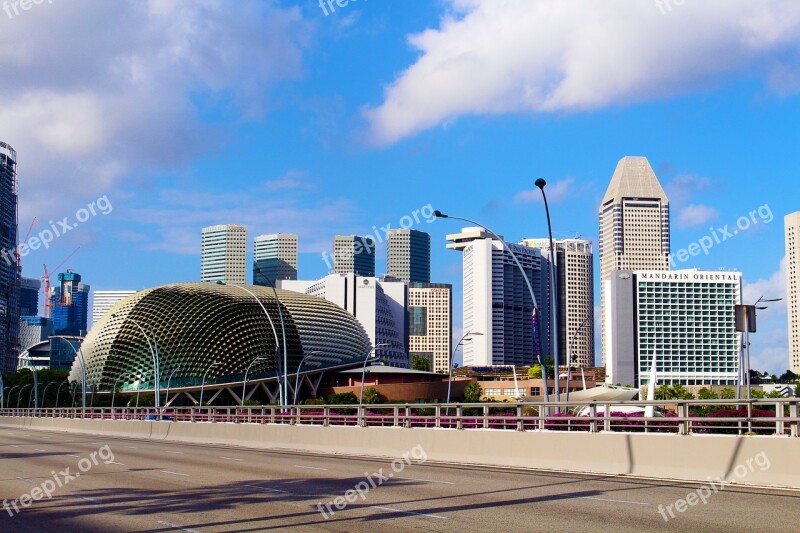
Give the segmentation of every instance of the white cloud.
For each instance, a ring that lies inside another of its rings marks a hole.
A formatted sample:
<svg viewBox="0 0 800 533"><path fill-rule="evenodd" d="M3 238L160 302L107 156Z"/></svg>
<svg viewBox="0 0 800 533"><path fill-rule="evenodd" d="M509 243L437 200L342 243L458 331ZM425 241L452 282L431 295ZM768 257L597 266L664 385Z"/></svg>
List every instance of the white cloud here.
<svg viewBox="0 0 800 533"><path fill-rule="evenodd" d="M570 197L574 197L576 192L574 188L574 178L568 177L545 187L545 190L549 204L558 203ZM541 191L537 188L520 191L514 197L514 203L528 203L543 202Z"/></svg>
<svg viewBox="0 0 800 533"><path fill-rule="evenodd" d="M799 46L800 6L795 0L708 0L688 2L664 16L653 2L622 0L555 2L548 0L447 0L449 8L438 27L409 36L409 44L420 52L419 58L384 89L384 101L378 106L365 109L374 143L388 144L466 115L487 115L508 113L577 111L665 98L718 84L731 75L753 67L779 90L790 90L796 86L796 77L785 75L796 56L782 52Z"/></svg>
<svg viewBox="0 0 800 533"><path fill-rule="evenodd" d="M99 2L75 0L40 4L9 20L0 12L0 98L0 137L19 152L21 218L55 216L65 198L105 194L127 177L154 169L173 169L205 151L215 150L224 137L200 117L224 102L224 116L231 120L260 116L268 104L270 89L280 82L301 76L301 58L310 34L310 25L302 19L299 8L280 8L277 1L260 2L253 0L238 1L235 8L220 0L185 2L165 0Z"/></svg>
<svg viewBox="0 0 800 533"><path fill-rule="evenodd" d="M743 304L754 304L760 297L769 298L783 298L778 302L771 302L764 304L769 309L757 310L757 332L750 334L751 350L751 368L779 375L789 367L788 335L786 297L786 258L782 258L780 265L780 269L767 278L757 280L751 283L745 282L743 289Z"/></svg>
<svg viewBox="0 0 800 533"><path fill-rule="evenodd" d="M665 185L665 191L672 207L679 207L683 206L693 198L702 193L719 187L709 178L690 173L685 173L678 176Z"/></svg>
<svg viewBox="0 0 800 533"><path fill-rule="evenodd" d="M716 209L700 204L691 204L679 210L676 220L676 226L683 229L703 226L710 221L717 219L720 216Z"/></svg>

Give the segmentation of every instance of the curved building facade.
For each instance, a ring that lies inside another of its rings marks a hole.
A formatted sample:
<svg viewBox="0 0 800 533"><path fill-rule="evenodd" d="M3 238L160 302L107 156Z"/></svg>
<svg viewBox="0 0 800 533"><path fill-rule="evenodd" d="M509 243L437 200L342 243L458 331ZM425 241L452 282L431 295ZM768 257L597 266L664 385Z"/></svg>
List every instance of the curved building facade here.
<svg viewBox="0 0 800 533"><path fill-rule="evenodd" d="M141 291L117 303L91 330L83 343L82 352L85 359L87 384L100 390L110 390L116 382L124 387L153 382L153 350L159 355L160 379L163 385L175 369L174 385L199 384L204 374L208 370L207 384L241 381L248 366L257 358L264 358L252 367L247 379L273 377L283 373L284 345L287 353L289 375L294 373L305 355L313 354L303 365L302 371L338 366L364 360L371 348L367 333L354 317L333 303L304 294L258 286L240 286L212 283L183 283L162 286ZM78 381L81 375L80 360L76 359L68 379Z"/></svg>

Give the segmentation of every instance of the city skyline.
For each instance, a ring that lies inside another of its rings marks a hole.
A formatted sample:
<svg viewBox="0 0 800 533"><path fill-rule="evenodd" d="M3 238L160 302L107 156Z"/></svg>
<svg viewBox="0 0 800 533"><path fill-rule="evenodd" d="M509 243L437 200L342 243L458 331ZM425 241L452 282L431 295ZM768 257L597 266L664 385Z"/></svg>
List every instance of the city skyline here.
<svg viewBox="0 0 800 533"><path fill-rule="evenodd" d="M17 50L49 50L48 60L36 66L11 53L0 61L13 83L3 87L5 105L0 110L0 138L19 151L20 238L37 215L31 237L56 227L59 237L23 255L23 275L40 278L42 264L57 265L80 245L66 266L84 274L98 290L126 286L138 289L196 278L201 227L232 221L249 227L251 235L287 230L299 234L299 277L316 280L329 272L321 258L335 234L384 235L383 227L420 229L432 235L431 280L453 284L454 337L461 331L462 304L460 261L444 250L444 236L459 228L424 217L425 206L478 219L513 242L530 235L544 235L544 213L533 180L546 177L555 238L580 237L598 243L596 212L615 163L625 155L647 156L671 200L673 251L677 252L713 238L714 247L675 266L742 271L745 303L764 295L785 299L759 315L759 332L752 337L753 366L779 374L788 366L783 232L778 223L762 221L736 233L738 220L765 205L778 221L799 208L796 199L780 192L796 173L789 157L797 143L797 91L791 75L793 64L782 48L799 40L790 29L799 13L771 2L763 6L729 5L723 18L714 6L686 4L665 14L655 7L589 6L577 16L562 16L566 6L538 16L535 2L499 5L434 3L409 10L378 3L355 3L326 17L315 5L268 6L246 3L249 8L227 13L210 4L150 15L136 3L121 2L98 15L57 3L42 5L5 22L10 46ZM503 25L519 19L528 30L515 35L513 49L498 41L476 65L457 63L451 50L475 51L493 25L474 23L482 17ZM608 38L610 46L588 52L578 42L583 25L632 21ZM749 20L785 20L769 42L750 47ZM51 41L76 33L87 36L92 55L49 46ZM644 40L628 69L614 68L627 41L641 42L638 32L664 37ZM82 218L77 213L105 194L115 205L110 216ZM216 57L219 69L202 70L198 53L227 41L230 53ZM714 29L678 43L666 37L697 21ZM220 22L208 35L192 34L196 16ZM145 75L131 82L130 73L113 67L132 57ZM376 274L385 273L385 243L378 241ZM265 20L275 21L272 41L260 38ZM110 29L120 40L109 47L98 28ZM165 39L144 48L142 35L163 35ZM705 75L695 65L713 63L721 68ZM460 66L446 79L439 66L452 63ZM187 51L182 38L208 44ZM371 64L346 76L344 65ZM473 83L480 89L464 95L458 88ZM385 61L371 60L379 48Z"/></svg>

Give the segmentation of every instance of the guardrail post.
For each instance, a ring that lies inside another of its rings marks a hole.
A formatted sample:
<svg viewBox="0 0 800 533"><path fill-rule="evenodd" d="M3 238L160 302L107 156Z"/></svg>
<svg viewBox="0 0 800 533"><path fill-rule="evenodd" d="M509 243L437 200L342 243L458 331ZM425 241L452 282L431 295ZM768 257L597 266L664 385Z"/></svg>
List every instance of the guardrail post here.
<svg viewBox="0 0 800 533"><path fill-rule="evenodd" d="M483 415L483 428L486 429L489 427L489 418L488 420L489 412L489 407L485 405L483 407L482 405Z"/></svg>
<svg viewBox="0 0 800 533"><path fill-rule="evenodd" d="M405 403L405 412L404 427L407 428L411 428L411 424L410 413L411 409L409 405Z"/></svg>
<svg viewBox="0 0 800 533"><path fill-rule="evenodd" d="M680 420L679 425L679 435L689 435L689 421L684 419L688 416L688 408L687 404L682 402L678 402L677 407L678 415Z"/></svg>
<svg viewBox="0 0 800 533"><path fill-rule="evenodd" d="M748 430L748 434L752 434L753 433L752 426L752 399L748 399L747 408L747 418Z"/></svg>
<svg viewBox="0 0 800 533"><path fill-rule="evenodd" d="M398 427L399 425L399 406L395 405L394 407L393 405L393 427Z"/></svg>
<svg viewBox="0 0 800 533"><path fill-rule="evenodd" d="M783 419L784 417L784 413L783 404L779 402L775 403L776 431L776 435L784 435L784 423Z"/></svg>
<svg viewBox="0 0 800 533"><path fill-rule="evenodd" d="M435 427L437 428L441 428L441 408L438 404L434 407L435 411Z"/></svg>
<svg viewBox="0 0 800 533"><path fill-rule="evenodd" d="M798 402L799 401L795 400L790 403L789 408L789 416L793 419L790 423L790 434L792 437L796 437L800 436L800 432L798 430L798 426L800 426L800 422L798 422Z"/></svg>
<svg viewBox="0 0 800 533"><path fill-rule="evenodd" d="M596 418L597 414L597 404L593 403L589 405L590 411L590 422L589 427L591 433L595 433L598 431Z"/></svg>
<svg viewBox="0 0 800 533"><path fill-rule="evenodd" d="M524 431L523 407L522 405L518 403L517 406L517 431Z"/></svg>
<svg viewBox="0 0 800 533"><path fill-rule="evenodd" d="M463 430L463 419L462 417L463 413L463 409L462 405L458 404L456 408L456 414L457 418L456 425L456 429L461 430Z"/></svg>
<svg viewBox="0 0 800 533"><path fill-rule="evenodd" d="M611 430L611 419L610 421L611 411L610 404L604 404L604 427L603 431L610 432Z"/></svg>

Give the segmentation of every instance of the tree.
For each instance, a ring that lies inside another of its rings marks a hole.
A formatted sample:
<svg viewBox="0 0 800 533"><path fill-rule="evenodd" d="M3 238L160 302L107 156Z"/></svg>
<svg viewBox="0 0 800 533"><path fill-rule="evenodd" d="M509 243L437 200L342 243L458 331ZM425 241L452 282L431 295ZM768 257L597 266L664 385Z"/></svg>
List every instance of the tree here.
<svg viewBox="0 0 800 533"><path fill-rule="evenodd" d="M464 402L475 403L480 402L481 397L482 393L482 389L479 383L475 381L471 381L465 388L464 393Z"/></svg>
<svg viewBox="0 0 800 533"><path fill-rule="evenodd" d="M541 365L537 364L535 364L529 368L527 375L528 375L528 378L533 379L541 379L542 377L542 369Z"/></svg>
<svg viewBox="0 0 800 533"><path fill-rule="evenodd" d="M352 392L348 392L344 393L333 394L329 395L327 399L329 405L355 405L359 403L358 397Z"/></svg>
<svg viewBox="0 0 800 533"><path fill-rule="evenodd" d="M672 390L672 398L682 400L687 400L694 399L694 395L687 390L683 385L679 384L675 384L671 386Z"/></svg>
<svg viewBox="0 0 800 533"><path fill-rule="evenodd" d="M782 383L790 383L796 381L800 378L799 376L790 370L788 370L779 377L778 381Z"/></svg>
<svg viewBox="0 0 800 533"><path fill-rule="evenodd" d="M423 355L417 354L413 355L411 365L412 369L415 370L430 372L432 369L430 360Z"/></svg>
<svg viewBox="0 0 800 533"><path fill-rule="evenodd" d="M730 387L725 387L720 391L719 396L720 399L734 399L736 395L734 389Z"/></svg>
<svg viewBox="0 0 800 533"><path fill-rule="evenodd" d="M664 384L660 386L655 390L655 400L668 400L673 399L673 389L668 385Z"/></svg>
<svg viewBox="0 0 800 533"><path fill-rule="evenodd" d="M363 403L368 404L375 404L382 403L382 399L380 394L376 387L369 387L364 390L364 394Z"/></svg>
<svg viewBox="0 0 800 533"><path fill-rule="evenodd" d="M711 400L718 399L718 394L712 390L705 387L698 390L698 399L703 400Z"/></svg>

